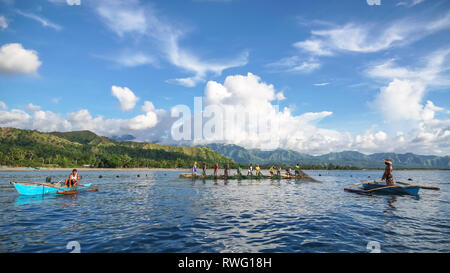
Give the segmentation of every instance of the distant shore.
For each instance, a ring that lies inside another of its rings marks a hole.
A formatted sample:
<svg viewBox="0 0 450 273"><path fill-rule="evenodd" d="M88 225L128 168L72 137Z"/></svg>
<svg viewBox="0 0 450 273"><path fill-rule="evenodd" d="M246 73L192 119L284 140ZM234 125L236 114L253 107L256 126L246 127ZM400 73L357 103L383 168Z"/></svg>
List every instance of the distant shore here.
<svg viewBox="0 0 450 273"><path fill-rule="evenodd" d="M92 168L84 167L78 168L74 167L80 172L99 171L180 171L191 172L191 168ZM42 171L63 171L70 172L75 168L60 168L50 167L52 168L43 167L39 169L27 169L30 167L16 167L0 166L0 172L17 171L37 172ZM446 170L450 170L450 169L414 169L398 168L393 170L402 171L407 170L412 171L416 170L417 171L427 171ZM319 171L323 172L336 171L353 171L351 170L344 170L336 169L338 170L315 169L301 169L304 171ZM355 171L378 171L384 169L361 169ZM262 171L269 171L266 169L262 169ZM219 169L219 171L224 171L224 169ZM207 169L212 171L212 168ZM247 171L243 169L243 172ZM199 169L198 172L202 172Z"/></svg>
<svg viewBox="0 0 450 273"><path fill-rule="evenodd" d="M76 168L79 172L94 171L189 171L192 169L178 168L88 168L82 167L84 168ZM3 172L10 171L27 171L31 172L46 171L66 171L70 172L75 168L48 168L44 167L39 170L35 169L26 169L29 167L7 167L3 166L1 167L0 168L0 172L5 171Z"/></svg>

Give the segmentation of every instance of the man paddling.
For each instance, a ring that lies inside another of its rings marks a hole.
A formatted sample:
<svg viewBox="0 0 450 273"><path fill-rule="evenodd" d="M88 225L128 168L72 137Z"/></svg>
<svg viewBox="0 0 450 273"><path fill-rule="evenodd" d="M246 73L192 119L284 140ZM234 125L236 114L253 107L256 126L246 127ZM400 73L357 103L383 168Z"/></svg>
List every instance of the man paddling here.
<svg viewBox="0 0 450 273"><path fill-rule="evenodd" d="M392 164L392 160L388 158L388 159L385 160L385 165L386 165L384 173L381 179L384 180L386 180L386 184L389 186L390 186L394 185L393 172Z"/></svg>
<svg viewBox="0 0 450 273"><path fill-rule="evenodd" d="M65 180L65 186L68 187L75 187L79 180L80 179L76 169L73 169L72 173L70 174L68 179Z"/></svg>

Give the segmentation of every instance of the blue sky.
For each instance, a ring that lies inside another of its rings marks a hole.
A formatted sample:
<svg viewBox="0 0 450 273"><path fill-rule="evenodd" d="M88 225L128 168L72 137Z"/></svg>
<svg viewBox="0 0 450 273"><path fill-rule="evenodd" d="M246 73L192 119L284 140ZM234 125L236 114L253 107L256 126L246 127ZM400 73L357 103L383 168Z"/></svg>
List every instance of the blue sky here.
<svg viewBox="0 0 450 273"><path fill-rule="evenodd" d="M203 96L206 104L213 102L224 107L239 106L250 110L272 112L272 105L279 105L282 129L278 131L281 147L316 154L346 150L357 150L365 153L387 151L448 155L450 151L450 82L449 78L450 22L450 2L424 0L382 1L286 1L282 2L238 0L131 1L47 0L36 1L0 0L0 126L53 131L89 129L106 136L132 134L139 140L174 143L167 138L173 120L170 116L171 108L180 103L192 107L195 96ZM256 149L262 140L245 136L227 138L224 142ZM230 95L234 99L216 100L217 94Z"/></svg>

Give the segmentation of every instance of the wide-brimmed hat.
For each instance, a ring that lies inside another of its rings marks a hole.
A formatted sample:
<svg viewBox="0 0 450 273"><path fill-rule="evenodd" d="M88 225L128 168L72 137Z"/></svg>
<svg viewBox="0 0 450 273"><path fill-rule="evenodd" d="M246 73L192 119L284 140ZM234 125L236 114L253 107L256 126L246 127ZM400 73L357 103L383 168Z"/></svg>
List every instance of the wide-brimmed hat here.
<svg viewBox="0 0 450 273"><path fill-rule="evenodd" d="M387 159L386 158L384 162L388 164L392 165L392 160L388 158Z"/></svg>

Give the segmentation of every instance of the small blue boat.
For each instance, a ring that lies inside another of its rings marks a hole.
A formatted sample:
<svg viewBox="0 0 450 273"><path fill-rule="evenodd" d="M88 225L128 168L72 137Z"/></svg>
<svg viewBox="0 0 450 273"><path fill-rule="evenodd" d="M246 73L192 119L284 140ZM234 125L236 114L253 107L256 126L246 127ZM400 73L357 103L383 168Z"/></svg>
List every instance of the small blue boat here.
<svg viewBox="0 0 450 273"><path fill-rule="evenodd" d="M397 195L407 195L405 194L414 195L418 195L420 188L419 186L415 186L411 185L412 186L404 185L406 186L400 185L396 185L395 187L391 187L378 190L371 191L371 193L376 194ZM373 182L375 183L370 183L364 184L362 185L365 191L366 190L371 190L380 188L384 187L388 187L387 186L384 182Z"/></svg>
<svg viewBox="0 0 450 273"><path fill-rule="evenodd" d="M24 195L40 195L55 194L58 192L75 191L73 192L79 191L86 190L90 188L91 184L80 185L75 187L69 188L61 186L60 183L48 183L26 182L12 181L9 183L13 185L19 194Z"/></svg>

